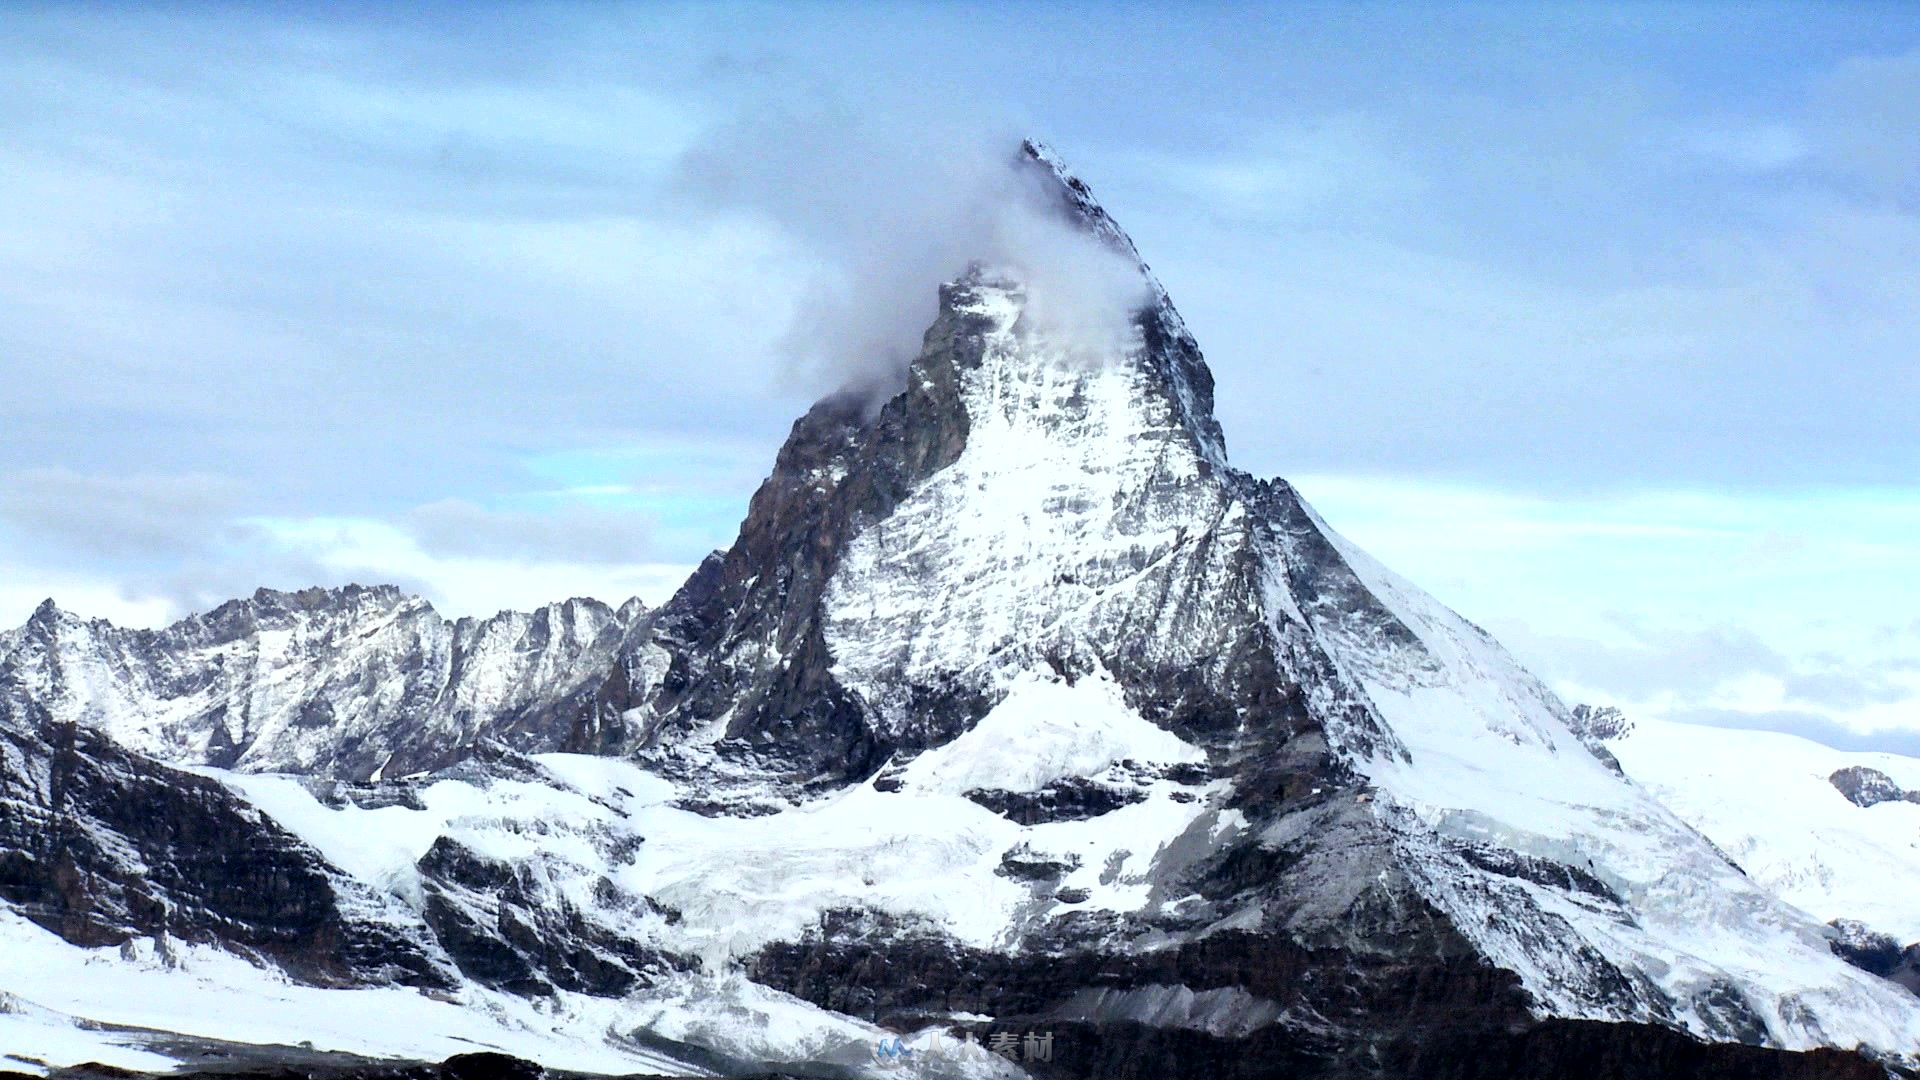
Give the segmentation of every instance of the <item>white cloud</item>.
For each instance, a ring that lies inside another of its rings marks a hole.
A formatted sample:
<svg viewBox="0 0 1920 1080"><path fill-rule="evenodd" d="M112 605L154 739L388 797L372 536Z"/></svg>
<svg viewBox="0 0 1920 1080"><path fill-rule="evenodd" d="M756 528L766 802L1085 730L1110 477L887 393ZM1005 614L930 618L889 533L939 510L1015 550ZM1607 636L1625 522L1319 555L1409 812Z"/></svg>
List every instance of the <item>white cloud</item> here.
<svg viewBox="0 0 1920 1080"><path fill-rule="evenodd" d="M1132 314L1147 297L1146 283L1134 263L1062 217L1057 185L1020 160L1020 135L1010 126L986 116L823 104L800 107L785 99L752 107L708 133L681 161L678 185L687 204L704 214L743 215L770 223L818 262L780 338L791 376L817 396L840 389L891 394L936 314L938 289L977 262L1017 273L1029 289L1031 315L1046 322L1048 332L1098 356L1127 336Z"/></svg>
<svg viewBox="0 0 1920 1080"><path fill-rule="evenodd" d="M0 627L11 629L20 625L43 600L53 599L59 607L87 618L103 618L123 627L150 628L160 627L180 616L175 604L165 597L129 595L116 585L93 578L43 567L0 560Z"/></svg>

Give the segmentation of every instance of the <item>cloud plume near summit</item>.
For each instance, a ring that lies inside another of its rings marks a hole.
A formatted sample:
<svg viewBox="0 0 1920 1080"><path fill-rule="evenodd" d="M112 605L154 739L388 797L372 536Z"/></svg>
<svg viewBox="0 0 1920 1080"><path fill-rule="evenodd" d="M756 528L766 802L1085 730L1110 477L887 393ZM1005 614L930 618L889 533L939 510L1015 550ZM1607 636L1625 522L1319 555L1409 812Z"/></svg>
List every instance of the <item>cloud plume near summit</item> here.
<svg viewBox="0 0 1920 1080"><path fill-rule="evenodd" d="M679 195L700 212L754 217L773 226L810 269L807 284L779 341L786 378L813 392L851 391L880 398L894 391L936 314L938 287L977 265L1018 278L1028 290L1027 318L1064 353L1079 360L1110 356L1130 339L1132 315L1152 294L1137 263L1078 226L1062 208L1056 179L1021 151L1021 139L1008 128L904 124L838 111L795 112L772 109L748 114L714 129L681 158L677 179Z"/></svg>

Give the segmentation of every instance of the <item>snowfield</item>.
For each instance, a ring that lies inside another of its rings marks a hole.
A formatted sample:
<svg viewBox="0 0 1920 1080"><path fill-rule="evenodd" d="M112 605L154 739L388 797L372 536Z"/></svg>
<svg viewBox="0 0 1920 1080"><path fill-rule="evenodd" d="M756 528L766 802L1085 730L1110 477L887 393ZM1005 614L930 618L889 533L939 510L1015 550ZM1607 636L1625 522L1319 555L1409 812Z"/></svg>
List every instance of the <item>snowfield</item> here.
<svg viewBox="0 0 1920 1080"><path fill-rule="evenodd" d="M1069 686L1057 679L1028 674L1015 679L1006 696L979 723L952 742L917 756L901 774L914 792L960 794L975 788L1033 792L1066 777L1098 777L1112 766L1128 760L1150 764L1205 763L1206 753L1142 718L1126 705L1120 688L1109 678L1099 674Z"/></svg>
<svg viewBox="0 0 1920 1080"><path fill-rule="evenodd" d="M1840 751L1790 734L1698 726L1637 718L1628 734L1607 744L1629 774L1727 853L1756 882L1820 920L1854 919L1907 944L1920 941L1920 804L1897 800L1863 808L1846 799L1828 778L1847 765L1878 769L1909 790L1920 787L1920 761L1894 754Z"/></svg>
<svg viewBox="0 0 1920 1080"><path fill-rule="evenodd" d="M699 1075L701 1071L672 1058L608 1038L622 1027L626 1014L618 1003L571 994L549 1005L470 987L447 1001L399 988L325 989L292 983L276 972L217 949L170 942L160 951L145 942L131 948L76 948L9 911L0 911L0 947L7 959L6 990L16 1009L0 1017L0 1062L12 1068L75 1065L91 1060L133 1069L167 1070L175 1060L149 1049L144 1033L96 1029L100 1025L177 1033L253 1045L301 1046L381 1057L439 1060L455 1054L492 1050L540 1061L550 1067L612 1073L659 1071Z"/></svg>

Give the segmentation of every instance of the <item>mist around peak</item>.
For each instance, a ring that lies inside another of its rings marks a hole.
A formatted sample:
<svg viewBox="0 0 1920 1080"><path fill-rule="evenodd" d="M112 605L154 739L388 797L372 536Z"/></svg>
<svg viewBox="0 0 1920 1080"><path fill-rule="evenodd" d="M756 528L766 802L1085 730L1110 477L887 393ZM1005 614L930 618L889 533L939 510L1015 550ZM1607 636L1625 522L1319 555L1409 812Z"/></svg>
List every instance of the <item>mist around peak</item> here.
<svg viewBox="0 0 1920 1080"><path fill-rule="evenodd" d="M942 124L836 111L801 112L772 107L719 126L680 161L677 183L683 197L700 212L758 218L782 233L812 269L802 296L779 340L782 379L813 394L846 393L881 401L896 392L937 311L938 287L977 268L990 276L1016 281L1026 295L1025 328L1062 356L1090 364L1121 355L1136 337L1132 317L1153 295L1142 266L1081 226L1063 204L1055 175L1022 152L1022 139L1010 126Z"/></svg>

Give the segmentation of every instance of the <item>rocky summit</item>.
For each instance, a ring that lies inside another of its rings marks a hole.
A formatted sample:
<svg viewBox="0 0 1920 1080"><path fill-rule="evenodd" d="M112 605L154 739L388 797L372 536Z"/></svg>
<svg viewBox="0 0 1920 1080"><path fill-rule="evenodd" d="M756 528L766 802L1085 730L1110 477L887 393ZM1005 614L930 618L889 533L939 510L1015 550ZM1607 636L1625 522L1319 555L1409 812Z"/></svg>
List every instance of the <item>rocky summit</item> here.
<svg viewBox="0 0 1920 1080"><path fill-rule="evenodd" d="M1898 954L1878 972L1838 953L1879 953L1770 893L1612 759L1618 716L1574 715L1488 636L1342 539L1285 481L1255 479L1230 465L1202 352L1122 230L1050 151L1029 142L1014 162L1052 220L1139 280L1117 336L1059 317L1055 282L1015 259L976 263L940 289L938 315L892 394L825 399L796 423L734 541L657 610L573 601L532 614L453 622L389 588L258 594L159 631L123 631L46 607L0 643L0 936L10 959L0 980L0 1063L161 1069L199 1053L251 1064L326 1058L343 1071L487 1050L577 1073L1157 1077L1881 1077L1920 1062L1920 1017Z"/></svg>

